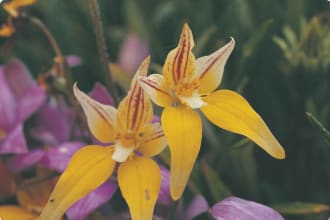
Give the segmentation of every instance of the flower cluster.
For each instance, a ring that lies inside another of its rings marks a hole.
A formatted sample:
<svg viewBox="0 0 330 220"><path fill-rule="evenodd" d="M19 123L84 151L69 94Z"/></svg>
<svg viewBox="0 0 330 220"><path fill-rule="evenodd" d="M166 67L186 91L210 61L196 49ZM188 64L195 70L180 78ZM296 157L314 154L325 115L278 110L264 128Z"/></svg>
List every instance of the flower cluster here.
<svg viewBox="0 0 330 220"><path fill-rule="evenodd" d="M160 153L168 143L171 153L170 194L175 201L181 197L187 183L201 145L202 131L202 126L200 117L193 109L199 108L210 121L222 128L248 137L275 158L283 159L285 155L284 150L272 134L264 122L243 97L232 91L226 90L213 91L218 87L221 81L225 64L234 47L233 39L226 45L210 55L196 59L191 51L194 45L192 34L189 26L185 24L180 38L179 45L168 54L163 69L163 75L157 74L146 76L150 61L149 56L144 60L136 72L127 95L120 103L117 109L110 105L105 105L90 98L74 85L74 94L84 110L91 133L106 146L91 145L84 147L73 156L67 168L60 178L46 206L41 215L40 219L59 219L71 205L95 189L109 179L118 163L117 177L120 190L129 207L132 219L152 219L154 207L159 193L161 182L160 170L157 164L149 158ZM161 117L161 124L152 122L153 110L149 98L158 105L165 108Z"/></svg>
<svg viewBox="0 0 330 220"><path fill-rule="evenodd" d="M129 208L131 220L151 220L154 216L162 218L161 213L155 213L155 207L157 203L167 207L173 201L182 197L200 150L202 138L202 121L200 115L194 110L199 109L207 119L220 128L245 136L254 142L274 158L281 159L285 158L285 152L262 119L244 98L234 91L226 90L216 90L221 82L225 65L235 46L234 39L208 56L196 58L192 52L194 45L193 36L188 24L184 24L178 46L169 52L162 69L162 74L147 75L150 63L147 46L132 35L123 46L118 64L109 64L115 75L125 71L126 79L117 81L128 94L115 107L115 100L99 82L88 95L78 88L78 83L72 83L73 93L70 86L71 79L67 77L68 68L80 64L80 59L74 56L64 57L56 44L49 38L56 54L52 67L38 78L39 85L34 81L26 67L19 60L13 60L0 68L0 154L5 155L4 160L0 160L0 178L5 180L0 183L0 201L14 197L17 201L16 205L0 205L0 219L27 219L54 220L63 219L63 214L70 220L84 219L101 206L106 206L118 187ZM283 220L282 216L269 207L232 196L221 200L210 208L203 196L196 196L188 207L178 209L177 219L191 219L206 212L217 219L234 219L238 218L251 219L256 215L266 219ZM10 36L14 31L11 21L20 16L20 8L34 3L34 0L14 0L2 5L9 14L8 24L0 29L0 36ZM170 151L169 170L157 159L150 159L160 154L168 145ZM161 114L161 120L154 114L153 103L164 108ZM26 178L25 173L34 176ZM136 69L135 74L130 74Z"/></svg>

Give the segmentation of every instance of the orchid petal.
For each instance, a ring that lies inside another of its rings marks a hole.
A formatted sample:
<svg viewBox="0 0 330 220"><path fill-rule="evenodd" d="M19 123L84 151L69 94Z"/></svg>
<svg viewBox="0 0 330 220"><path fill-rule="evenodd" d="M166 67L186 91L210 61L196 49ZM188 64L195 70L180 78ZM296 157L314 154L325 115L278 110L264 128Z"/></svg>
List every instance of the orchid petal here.
<svg viewBox="0 0 330 220"><path fill-rule="evenodd" d="M160 169L156 163L152 160L148 158L139 157L135 157L134 159L128 160L120 165L118 171L118 181L121 192L129 207L131 215L132 220L148 220L152 219L154 207L157 199L160 187L161 181Z"/></svg>
<svg viewBox="0 0 330 220"><path fill-rule="evenodd" d="M165 81L174 87L178 82L180 82L184 79L189 79L194 72L195 68L195 58L191 50L194 46L194 42L193 38L192 33L188 25L189 24L184 24L181 34L179 43L177 47L171 51L169 53L165 61L163 68L163 73Z"/></svg>
<svg viewBox="0 0 330 220"><path fill-rule="evenodd" d="M105 182L111 175L115 166L115 162L111 158L112 148L108 147L102 147L94 145L90 145L79 150L71 159L67 168L61 176L58 181L53 192L52 193L48 202L42 212L39 220L56 220L60 218L70 206L83 197L94 190Z"/></svg>
<svg viewBox="0 0 330 220"><path fill-rule="evenodd" d="M44 103L46 96L45 91L40 88L36 86L35 86L26 91L19 101L18 104L17 111L18 109L18 116L17 121L22 121L28 118L29 117Z"/></svg>
<svg viewBox="0 0 330 220"><path fill-rule="evenodd" d="M3 67L0 67L0 129L5 131L3 132L9 132L10 128L11 130L14 123L15 123L17 110L17 102L14 95L11 90L6 79L4 69Z"/></svg>
<svg viewBox="0 0 330 220"><path fill-rule="evenodd" d="M159 116L154 114L152 119L152 123L155 123L160 122L160 117Z"/></svg>
<svg viewBox="0 0 330 220"><path fill-rule="evenodd" d="M17 9L20 9L18 8L28 6L36 2L38 0L14 0L9 3L3 3L3 7L11 16L15 17L19 16L18 15Z"/></svg>
<svg viewBox="0 0 330 220"><path fill-rule="evenodd" d="M285 151L273 135L263 120L253 109L247 101L241 96L235 92L228 90L220 90L213 93L205 98L206 106L201 108L201 110L208 119L213 123L219 127L229 131L243 135L249 138L257 144L268 153L272 156L278 159L281 159L285 158Z"/></svg>
<svg viewBox="0 0 330 220"><path fill-rule="evenodd" d="M35 150L34 150L25 154L21 154L11 158L7 161L7 165L9 170L15 173L17 173L29 168L34 165L41 160L45 153L43 150L39 149Z"/></svg>
<svg viewBox="0 0 330 220"><path fill-rule="evenodd" d="M180 198L185 188L195 161L198 155L200 148L201 144L202 130L202 125L201 120L198 114L192 110L184 106L180 106L176 107L169 107L165 108L162 114L161 120L164 132L168 142L171 154L171 197L175 200Z"/></svg>
<svg viewBox="0 0 330 220"><path fill-rule="evenodd" d="M0 154L13 153L13 154L26 153L28 150L23 130L23 126L22 124L18 124L14 129L10 131L7 135L0 143Z"/></svg>
<svg viewBox="0 0 330 220"><path fill-rule="evenodd" d="M231 38L231 41L224 46L213 53L207 56L201 57L196 60L196 65L195 76L199 78L200 82L199 93L206 93L214 91L220 84L221 82L224 70L224 67L235 45L235 42L233 38Z"/></svg>
<svg viewBox="0 0 330 220"><path fill-rule="evenodd" d="M34 4L37 0L13 0L9 3L7 4L10 4L12 7L17 8L27 6Z"/></svg>
<svg viewBox="0 0 330 220"><path fill-rule="evenodd" d="M110 105L114 105L114 101L110 94L109 94L107 90L101 83L97 82L94 85L94 86L89 95L90 95L90 97L103 104Z"/></svg>
<svg viewBox="0 0 330 220"><path fill-rule="evenodd" d="M45 91L40 88L36 86L28 90L21 99L18 103L18 119L16 120L21 121L26 119L29 117L44 103L46 96Z"/></svg>
<svg viewBox="0 0 330 220"><path fill-rule="evenodd" d="M149 50L148 46L146 42L141 40L137 35L133 34L129 34L123 43L121 47L118 60L119 66L125 70L127 72L133 74L145 57L149 54Z"/></svg>
<svg viewBox="0 0 330 220"><path fill-rule="evenodd" d="M16 99L20 99L24 95L26 91L35 86L37 86L32 77L29 71L25 65L19 60L18 59L14 59L10 61L3 67L6 80L7 80L8 84Z"/></svg>
<svg viewBox="0 0 330 220"><path fill-rule="evenodd" d="M146 76L150 61L150 57L147 57L142 63L137 71L135 76L132 81L131 88L127 95L119 105L118 109L117 118L118 131L124 131L125 135L135 133L142 129L146 123L151 122L153 114L152 104L151 104L150 100L139 85L137 78L141 76Z"/></svg>
<svg viewBox="0 0 330 220"><path fill-rule="evenodd" d="M4 73L8 84L14 96L17 101L17 107L18 113L17 119L19 123L27 118L34 112L39 108L44 101L46 97L45 91L38 86L33 79L29 71L25 65L20 61L18 59L14 59L7 63L4 67Z"/></svg>
<svg viewBox="0 0 330 220"><path fill-rule="evenodd" d="M179 96L180 101L188 106L193 109L196 109L201 108L201 107L206 105L206 104L202 99L200 95L197 91L195 91L190 95L192 96Z"/></svg>
<svg viewBox="0 0 330 220"><path fill-rule="evenodd" d="M49 105L43 105L36 116L36 126L30 130L30 134L35 138L45 144L50 145L56 145L64 142L68 140L69 138L72 120L64 114L67 113L62 111L57 107Z"/></svg>
<svg viewBox="0 0 330 220"><path fill-rule="evenodd" d="M85 143L76 141L71 141L73 142L66 142L54 147L50 148L46 151L44 156L41 161L41 163L43 166L48 168L59 172L63 172L67 166L69 162L69 161L74 154L76 152L81 148L86 145Z"/></svg>
<svg viewBox="0 0 330 220"><path fill-rule="evenodd" d="M194 198L188 207L185 213L185 220L190 220L202 214L203 213L207 212L209 208L209 206L206 200L203 196L199 195L198 195L194 197Z"/></svg>
<svg viewBox="0 0 330 220"><path fill-rule="evenodd" d="M167 85L164 80L163 76L159 74L153 74L147 77L140 77L139 79L140 85L148 95L153 102L158 105L162 107L171 106L175 101L173 97L171 96L170 91Z"/></svg>
<svg viewBox="0 0 330 220"><path fill-rule="evenodd" d="M229 197L216 204L211 208L210 212L213 217L217 220L234 220L238 219L251 220L265 220L263 219L272 220L284 220L284 218L276 211L264 205L251 201L246 200L236 197Z"/></svg>
<svg viewBox="0 0 330 220"><path fill-rule="evenodd" d="M16 220L37 220L38 216L34 215L26 210L17 206L11 205L6 205L4 206L0 206L0 215L1 219L5 220L9 219Z"/></svg>
<svg viewBox="0 0 330 220"><path fill-rule="evenodd" d="M124 146L120 143L122 142L117 142L114 146L114 151L112 155L112 159L116 161L121 163L122 162L126 161L129 156L131 155L135 148L133 147L135 146Z"/></svg>
<svg viewBox="0 0 330 220"><path fill-rule="evenodd" d="M142 131L141 135L143 135L143 137L141 141L141 145L138 150L145 156L147 157L151 157L156 155L160 153L166 146L167 142L165 137L161 126L160 123L154 123L146 126L144 130Z"/></svg>
<svg viewBox="0 0 330 220"><path fill-rule="evenodd" d="M75 67L81 65L82 61L80 57L76 55L66 55L65 58L67 62L70 67Z"/></svg>
<svg viewBox="0 0 330 220"><path fill-rule="evenodd" d="M172 201L170 194L170 173L168 169L163 166L158 166L160 167L161 177L161 184L159 193L157 201L157 203L167 205L169 205Z"/></svg>
<svg viewBox="0 0 330 220"><path fill-rule="evenodd" d="M66 213L67 216L69 220L82 220L86 218L89 214L93 212L99 207L109 201L115 192L117 188L117 185L109 180L108 180L96 189L70 207Z"/></svg>
<svg viewBox="0 0 330 220"><path fill-rule="evenodd" d="M73 88L75 95L82 107L86 115L89 128L92 134L99 140L106 143L113 141L115 137L115 131L114 126L115 126L117 110L112 106L108 105L104 105L94 100L78 89L76 83Z"/></svg>

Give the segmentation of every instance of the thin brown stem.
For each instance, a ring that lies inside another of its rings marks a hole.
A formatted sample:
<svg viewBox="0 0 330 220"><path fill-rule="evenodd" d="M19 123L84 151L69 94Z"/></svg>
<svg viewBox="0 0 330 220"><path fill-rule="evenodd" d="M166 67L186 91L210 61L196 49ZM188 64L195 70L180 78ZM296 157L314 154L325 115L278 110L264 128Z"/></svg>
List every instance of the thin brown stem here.
<svg viewBox="0 0 330 220"><path fill-rule="evenodd" d="M56 57L54 61L62 65L63 65L63 72L64 70L63 76L65 77L67 84L69 90L71 90L73 83L73 82L70 71L67 61L64 56L54 37L45 24L39 19L35 17L29 17L29 20L35 25L45 34L51 45L56 55Z"/></svg>
<svg viewBox="0 0 330 220"><path fill-rule="evenodd" d="M115 105L119 104L118 103L118 98L116 90L113 82L112 75L111 71L109 67L109 55L107 49L106 43L104 37L104 33L101 18L98 1L96 0L89 0L90 10L92 20L97 43L98 52L106 75L106 84L114 100Z"/></svg>
<svg viewBox="0 0 330 220"><path fill-rule="evenodd" d="M80 128L82 134L84 134L84 131L86 127L86 124L82 118L81 113L78 102L77 101L73 95L72 90L73 85L73 81L68 63L56 41L54 37L49 30L45 24L39 19L35 17L29 17L29 20L38 27L39 27L41 31L45 34L51 45L54 51L56 56L54 60L54 62L62 66L64 68L58 68L64 73L60 73L65 79L66 80L65 89L60 91L71 105L76 113L76 119ZM90 138L85 137L86 141Z"/></svg>

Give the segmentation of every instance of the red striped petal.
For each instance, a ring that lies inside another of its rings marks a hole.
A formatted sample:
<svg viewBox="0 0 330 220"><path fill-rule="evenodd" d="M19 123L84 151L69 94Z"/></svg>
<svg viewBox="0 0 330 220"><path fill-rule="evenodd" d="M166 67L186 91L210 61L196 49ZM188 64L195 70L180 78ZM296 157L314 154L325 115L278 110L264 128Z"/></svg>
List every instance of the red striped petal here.
<svg viewBox="0 0 330 220"><path fill-rule="evenodd" d="M184 24L178 46L169 53L166 59L165 63L163 67L163 72L166 82L173 86L180 82L184 80L189 80L194 73L195 65L195 58L191 50L194 46L194 42L192 33L188 25L189 24Z"/></svg>

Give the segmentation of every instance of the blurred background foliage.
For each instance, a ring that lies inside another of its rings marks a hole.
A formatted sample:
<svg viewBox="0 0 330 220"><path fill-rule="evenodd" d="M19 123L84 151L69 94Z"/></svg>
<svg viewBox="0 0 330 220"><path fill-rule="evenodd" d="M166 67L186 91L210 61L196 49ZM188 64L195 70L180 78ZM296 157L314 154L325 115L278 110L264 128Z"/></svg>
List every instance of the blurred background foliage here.
<svg viewBox="0 0 330 220"><path fill-rule="evenodd" d="M229 88L241 92L265 120L275 135L285 148L287 153L286 160L275 160L243 137L215 128L205 120L203 146L189 185L190 193L202 193L211 205L228 195L232 194L276 207L284 213L287 219L327 219L329 212L321 212L328 209L300 202L330 204L330 146L322 134L321 130L309 122L305 112L311 113L325 128L330 129L330 2L326 0L286 0L270 1L246 0L157 0L99 0L108 49L111 61L115 63L124 40L130 33L135 33L148 43L153 63L152 72L159 70L169 50L176 46L183 23L187 21L194 33L195 41L195 53L197 57L212 52L234 37L237 45L227 64L221 88ZM87 0L41 0L26 11L43 20L55 37L64 54L75 54L83 58L83 65L72 70L73 77L85 91L90 90L96 80L104 82L105 78L97 51L94 33ZM35 76L49 69L53 62L54 54L47 40L39 30L32 25L23 22L20 29L11 39L0 38L0 61L4 64L9 58L17 57L23 60ZM0 11L1 24L5 21L6 12ZM168 152L164 152L161 158L166 163ZM125 90L118 86L118 90L123 97Z"/></svg>

